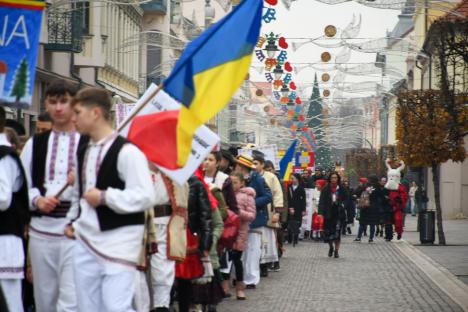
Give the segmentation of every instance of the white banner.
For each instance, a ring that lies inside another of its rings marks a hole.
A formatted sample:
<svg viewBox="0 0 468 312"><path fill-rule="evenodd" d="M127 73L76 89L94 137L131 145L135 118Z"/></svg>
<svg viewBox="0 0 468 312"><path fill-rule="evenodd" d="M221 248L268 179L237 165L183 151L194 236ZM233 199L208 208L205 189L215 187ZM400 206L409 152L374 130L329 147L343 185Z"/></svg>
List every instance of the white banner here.
<svg viewBox="0 0 468 312"><path fill-rule="evenodd" d="M175 182L180 185L186 182L195 171L199 167L201 163L216 145L220 142L220 138L206 126L202 125L196 130L192 145L192 151L187 162L186 166L180 169L172 170L162 167L157 167ZM151 97L157 88L157 86L152 84L138 101L133 109L138 109L146 100L150 98L150 102L137 114L142 115L171 110L179 109L180 105L181 105L162 90L155 96ZM127 137L131 122L119 132L120 134ZM158 143L156 136L154 144Z"/></svg>
<svg viewBox="0 0 468 312"><path fill-rule="evenodd" d="M119 104L115 104L115 120L116 128L119 128L120 126L127 118L135 107L137 105L134 103L129 104L123 103L117 103Z"/></svg>
<svg viewBox="0 0 468 312"><path fill-rule="evenodd" d="M261 147L249 148L245 148L239 149L238 154L240 155L242 154L252 156L252 151L255 150L259 151L263 153L265 157L265 160L268 160L272 161L275 167L275 170L279 170L279 160L277 156L278 150L277 145L273 144L271 145L266 145Z"/></svg>

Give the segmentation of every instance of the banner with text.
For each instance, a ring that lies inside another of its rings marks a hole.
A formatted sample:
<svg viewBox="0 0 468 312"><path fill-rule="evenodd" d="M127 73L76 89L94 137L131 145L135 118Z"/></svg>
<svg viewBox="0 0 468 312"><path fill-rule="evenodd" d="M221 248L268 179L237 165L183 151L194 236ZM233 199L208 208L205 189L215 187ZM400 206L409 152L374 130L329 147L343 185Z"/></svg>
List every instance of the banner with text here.
<svg viewBox="0 0 468 312"><path fill-rule="evenodd" d="M31 105L34 86L37 57L41 27L41 21L45 2L26 0L0 0L0 105L3 105L20 108L27 108Z"/></svg>

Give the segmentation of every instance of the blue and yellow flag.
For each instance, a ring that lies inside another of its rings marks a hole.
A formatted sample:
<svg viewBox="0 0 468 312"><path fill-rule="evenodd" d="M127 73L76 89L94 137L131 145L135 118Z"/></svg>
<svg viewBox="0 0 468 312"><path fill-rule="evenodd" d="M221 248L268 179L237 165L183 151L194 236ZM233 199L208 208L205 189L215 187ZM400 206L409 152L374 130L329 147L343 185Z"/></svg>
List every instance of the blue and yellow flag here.
<svg viewBox="0 0 468 312"><path fill-rule="evenodd" d="M292 161L294 157L297 140L294 140L291 144L282 158L279 163L280 167L280 177L283 181L287 181L292 171Z"/></svg>
<svg viewBox="0 0 468 312"><path fill-rule="evenodd" d="M228 102L244 80L249 70L253 50L258 40L261 24L263 0L243 0L239 6L224 18L214 24L188 45L182 54L168 78L163 83L163 89L174 98L182 103L177 128L177 151L178 157L177 162L179 166L183 166L186 162L190 153L194 133L197 128L215 116Z"/></svg>

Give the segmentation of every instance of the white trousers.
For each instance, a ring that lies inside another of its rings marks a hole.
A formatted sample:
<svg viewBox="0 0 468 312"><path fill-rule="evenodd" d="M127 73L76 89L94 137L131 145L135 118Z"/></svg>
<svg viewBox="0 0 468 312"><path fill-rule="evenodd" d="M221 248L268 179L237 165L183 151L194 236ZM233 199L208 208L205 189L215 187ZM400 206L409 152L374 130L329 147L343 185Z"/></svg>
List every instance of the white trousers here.
<svg viewBox="0 0 468 312"><path fill-rule="evenodd" d="M261 227L260 229L262 232L262 242L261 246L262 250L261 257L261 264L276 262L278 261L278 254L277 243L276 230L271 228L265 227Z"/></svg>
<svg viewBox="0 0 468 312"><path fill-rule="evenodd" d="M73 248L75 244L75 240L63 239L46 239L30 236L29 247L33 277L33 283L35 303L37 312L73 312L77 311L77 305L73 269Z"/></svg>
<svg viewBox="0 0 468 312"><path fill-rule="evenodd" d="M248 232L248 244L243 254L244 276L244 283L248 285L252 284L257 285L260 280L260 259L262 250L261 249L262 234L253 232Z"/></svg>
<svg viewBox="0 0 468 312"><path fill-rule="evenodd" d="M137 312L148 312L150 309L150 298L148 284L146 277L146 272L137 270L135 280L135 293L133 299L133 306Z"/></svg>
<svg viewBox="0 0 468 312"><path fill-rule="evenodd" d="M151 257L151 276L153 292L153 302L154 300L153 308L161 307L165 307L169 308L170 305L171 291L175 278L175 261L167 259L167 225L163 224L156 224L156 240L158 247L158 252Z"/></svg>
<svg viewBox="0 0 468 312"><path fill-rule="evenodd" d="M76 290L78 302L78 311L83 312L97 311L102 312L136 312L132 307L132 301L135 290L135 283L136 269L122 267L115 265L111 267L106 267L104 260L98 258L85 247L82 242L77 241L74 250L74 263Z"/></svg>
<svg viewBox="0 0 468 312"><path fill-rule="evenodd" d="M22 279L0 279L0 287L3 293L4 298L5 298L8 309L12 312L24 312L22 301Z"/></svg>

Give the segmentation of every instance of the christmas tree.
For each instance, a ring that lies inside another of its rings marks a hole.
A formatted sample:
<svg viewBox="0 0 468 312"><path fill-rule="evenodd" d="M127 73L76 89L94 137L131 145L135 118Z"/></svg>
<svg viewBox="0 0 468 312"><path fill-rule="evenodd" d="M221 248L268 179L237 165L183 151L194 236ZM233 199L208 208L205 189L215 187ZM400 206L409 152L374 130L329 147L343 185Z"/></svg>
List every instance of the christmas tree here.
<svg viewBox="0 0 468 312"><path fill-rule="evenodd" d="M317 146L318 147L315 151L315 165L324 169L327 168L331 168L333 165L331 158L331 153L330 148L326 139L323 122L323 106L317 79L317 75L315 75L313 89L311 97L309 101L309 106L307 116L308 123L308 127L313 131L315 138Z"/></svg>
<svg viewBox="0 0 468 312"><path fill-rule="evenodd" d="M12 90L11 95L12 96L16 97L16 102L19 103L21 98L25 96L27 92L28 72L28 66L27 62L25 58L24 57L22 61L20 64L15 76L14 83Z"/></svg>

